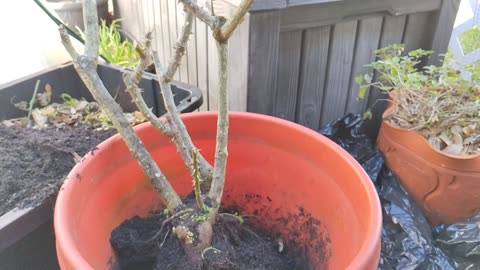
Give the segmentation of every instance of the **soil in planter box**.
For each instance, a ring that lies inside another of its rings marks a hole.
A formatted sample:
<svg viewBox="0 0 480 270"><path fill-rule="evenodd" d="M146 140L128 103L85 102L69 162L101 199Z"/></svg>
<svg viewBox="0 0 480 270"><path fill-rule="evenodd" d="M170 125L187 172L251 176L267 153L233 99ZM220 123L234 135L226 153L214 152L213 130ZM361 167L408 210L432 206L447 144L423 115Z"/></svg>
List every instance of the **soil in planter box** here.
<svg viewBox="0 0 480 270"><path fill-rule="evenodd" d="M212 246L216 248L205 251L202 270L218 270L222 269L237 270L269 269L276 270L309 269L301 256L289 256L293 253L286 253L281 242L262 231L258 230L246 221L242 224L234 219L220 219L214 226L214 232ZM175 270L192 269L180 243L174 235L165 228L163 233L158 234L159 227L165 219L161 212L147 218L134 217L124 222L112 232L110 241L116 254L116 262L113 269L130 270Z"/></svg>
<svg viewBox="0 0 480 270"><path fill-rule="evenodd" d="M50 127L43 129L35 129L17 125L9 127L0 124L0 216L16 207L21 208L38 205L57 191L65 177L75 164L73 152L83 156L101 142L114 134L114 130L99 131L81 124L72 127L66 126L60 128Z"/></svg>

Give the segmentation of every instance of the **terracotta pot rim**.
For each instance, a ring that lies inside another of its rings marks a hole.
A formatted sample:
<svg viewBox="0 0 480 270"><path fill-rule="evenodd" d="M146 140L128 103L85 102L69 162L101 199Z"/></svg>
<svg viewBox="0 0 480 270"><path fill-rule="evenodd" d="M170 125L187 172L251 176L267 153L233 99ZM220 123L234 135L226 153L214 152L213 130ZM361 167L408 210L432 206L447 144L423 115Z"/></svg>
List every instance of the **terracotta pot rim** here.
<svg viewBox="0 0 480 270"><path fill-rule="evenodd" d="M382 122L387 126L392 129L398 132L408 133L420 140L424 142L425 145L431 150L437 153L437 154L448 158L460 160L471 160L476 159L480 157L480 153L478 153L473 155L465 156L454 155L445 153L435 148L421 135L417 132L403 128L398 127L392 124L384 118L393 110L393 107L389 107L391 108L387 108L383 114L382 118Z"/></svg>
<svg viewBox="0 0 480 270"><path fill-rule="evenodd" d="M345 269L358 269L358 267L368 265L370 257L378 251L376 247L381 236L382 222L382 215L380 202L378 195L374 186L368 175L361 166L349 153L332 141L315 131L295 123L275 117L260 114L245 112L236 112L230 111L230 118L245 118L252 121L272 121L287 128L300 130L307 136L312 137L316 140L323 143L329 148L331 148L343 157L348 164L355 169L364 191L367 195L370 223L364 237L364 240L357 253ZM58 255L69 258L66 260L71 262L78 266L78 269L93 269L91 265L83 258L76 248L75 241L71 236L69 232L64 225L64 217L68 216L68 209L66 206L70 198L69 194L75 192L71 189L75 182L75 175L91 162L94 162L94 156L87 154L84 160L76 164L67 177L60 191L56 202L54 216L54 227L57 244L57 253L58 251L58 246L62 246L62 250L67 250L69 251ZM100 153L110 145L122 140L118 133L98 145L96 153ZM217 112L211 111L209 112L201 112L185 113L181 115L182 119L217 116ZM153 128L149 122L138 125L134 128L137 133L147 129Z"/></svg>

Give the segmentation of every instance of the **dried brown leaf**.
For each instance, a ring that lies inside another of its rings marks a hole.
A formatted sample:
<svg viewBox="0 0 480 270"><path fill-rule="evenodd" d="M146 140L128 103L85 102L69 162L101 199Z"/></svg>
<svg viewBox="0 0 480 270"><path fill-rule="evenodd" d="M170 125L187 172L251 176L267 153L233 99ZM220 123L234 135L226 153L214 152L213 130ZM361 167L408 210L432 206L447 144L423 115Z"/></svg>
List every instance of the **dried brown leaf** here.
<svg viewBox="0 0 480 270"><path fill-rule="evenodd" d="M475 132L476 128L476 124L472 124L472 125L467 126L462 129L463 133L467 136L469 136L473 133Z"/></svg>
<svg viewBox="0 0 480 270"><path fill-rule="evenodd" d="M41 128L45 127L48 120L48 117L44 114L37 108L36 108L32 110L32 117L36 125Z"/></svg>
<svg viewBox="0 0 480 270"><path fill-rule="evenodd" d="M36 99L37 99L37 103L42 107L47 106L51 101L51 91L49 92L45 91L44 93L38 93Z"/></svg>
<svg viewBox="0 0 480 270"><path fill-rule="evenodd" d="M459 133L454 133L452 139L452 143L454 144L463 145L463 138L461 134Z"/></svg>
<svg viewBox="0 0 480 270"><path fill-rule="evenodd" d="M437 138L431 137L433 138L429 138L428 141L435 149L440 150L442 149L442 144L440 139L438 138Z"/></svg>
<svg viewBox="0 0 480 270"><path fill-rule="evenodd" d="M142 123L146 121L147 120L144 115L140 112L139 111L135 111L133 114L137 120L138 123Z"/></svg>
<svg viewBox="0 0 480 270"><path fill-rule="evenodd" d="M56 114L57 110L54 105L48 105L48 106L41 108L40 111L45 115L49 117L53 117Z"/></svg>
<svg viewBox="0 0 480 270"><path fill-rule="evenodd" d="M453 144L451 140L447 134L445 133L443 133L439 135L439 139L442 141L448 146L452 144Z"/></svg>
<svg viewBox="0 0 480 270"><path fill-rule="evenodd" d="M14 106L19 109L25 111L29 111L29 106L28 102L24 101L20 101L22 102L15 103Z"/></svg>
<svg viewBox="0 0 480 270"><path fill-rule="evenodd" d="M3 125L7 126L5 127L10 127L15 125L15 123L11 120L5 120L1 122L3 123Z"/></svg>
<svg viewBox="0 0 480 270"><path fill-rule="evenodd" d="M84 100L80 100L75 107L74 107L76 111L84 111L88 106L89 104L90 103Z"/></svg>
<svg viewBox="0 0 480 270"><path fill-rule="evenodd" d="M462 144L453 144L449 145L444 149L442 151L447 154L456 155L460 155L463 151L464 148Z"/></svg>

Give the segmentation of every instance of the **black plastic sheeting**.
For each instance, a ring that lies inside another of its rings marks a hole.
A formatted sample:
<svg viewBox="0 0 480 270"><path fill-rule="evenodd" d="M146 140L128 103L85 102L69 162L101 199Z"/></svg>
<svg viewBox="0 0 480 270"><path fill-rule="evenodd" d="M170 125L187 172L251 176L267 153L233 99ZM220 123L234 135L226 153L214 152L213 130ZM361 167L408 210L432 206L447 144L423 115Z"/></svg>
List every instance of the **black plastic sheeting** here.
<svg viewBox="0 0 480 270"><path fill-rule="evenodd" d="M374 183L381 201L383 213L383 221L381 251L381 257L378 269L386 270L399 269L405 270L414 269L440 270L461 269L480 269L480 214L464 223L432 227L419 209L401 186L392 172L385 164L383 156L375 147L374 142L365 134L363 126L364 122L360 114L349 114L344 117L322 128L318 131L331 139L348 151L363 167L369 175Z"/></svg>

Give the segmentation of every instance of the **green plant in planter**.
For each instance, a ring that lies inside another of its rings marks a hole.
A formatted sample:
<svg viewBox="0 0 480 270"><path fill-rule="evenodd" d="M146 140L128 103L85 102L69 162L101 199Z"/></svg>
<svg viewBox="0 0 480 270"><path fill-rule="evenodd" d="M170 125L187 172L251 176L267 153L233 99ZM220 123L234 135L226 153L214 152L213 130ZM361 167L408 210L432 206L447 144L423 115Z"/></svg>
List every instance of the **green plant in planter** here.
<svg viewBox="0 0 480 270"><path fill-rule="evenodd" d="M477 64L464 67L471 73L471 78L467 80L463 77L459 70L455 69L452 60L444 63L440 66L422 66L422 61L434 52L421 49L414 50L405 54L403 45L395 44L373 52L378 59L369 65L377 73L376 80L372 81L372 76L368 74L356 76L356 82L360 85L359 98L363 98L369 86L390 94L393 108L386 116L386 120L398 127L416 131L422 135L436 148L450 154L463 155L475 154L480 152L480 68Z"/></svg>
<svg viewBox="0 0 480 270"><path fill-rule="evenodd" d="M101 20L101 24L99 28L99 53L110 63L122 66L129 68L134 68L139 63L140 59L140 53L137 49L137 44L133 43L126 39L122 41L122 38L118 30L121 19L117 19L112 21L108 26L105 20ZM83 39L85 39L85 34L79 29Z"/></svg>

